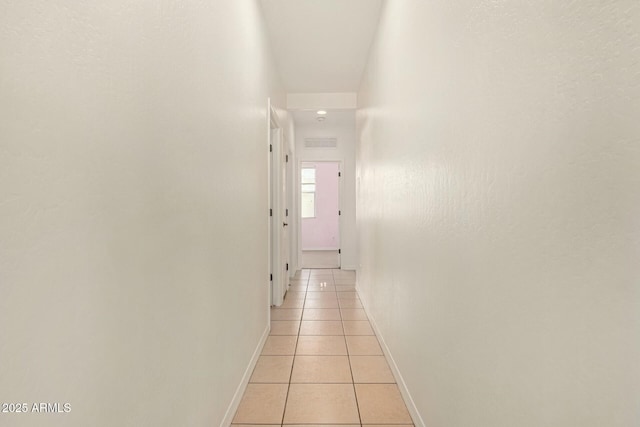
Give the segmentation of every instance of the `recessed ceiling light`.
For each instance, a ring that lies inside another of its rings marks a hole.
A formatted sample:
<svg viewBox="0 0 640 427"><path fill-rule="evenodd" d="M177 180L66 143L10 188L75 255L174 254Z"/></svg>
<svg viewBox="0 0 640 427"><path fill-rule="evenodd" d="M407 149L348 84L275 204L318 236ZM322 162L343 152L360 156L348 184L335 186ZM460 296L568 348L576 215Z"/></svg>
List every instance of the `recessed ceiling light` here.
<svg viewBox="0 0 640 427"><path fill-rule="evenodd" d="M318 110L317 113L319 115L326 115L327 113L327 111L323 110Z"/></svg>

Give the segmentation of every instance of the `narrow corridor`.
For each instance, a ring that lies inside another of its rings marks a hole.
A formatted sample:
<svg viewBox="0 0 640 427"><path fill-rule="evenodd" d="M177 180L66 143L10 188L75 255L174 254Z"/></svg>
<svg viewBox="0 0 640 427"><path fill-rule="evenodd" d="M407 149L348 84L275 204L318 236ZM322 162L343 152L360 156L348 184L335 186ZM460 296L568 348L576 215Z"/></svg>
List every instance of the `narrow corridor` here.
<svg viewBox="0 0 640 427"><path fill-rule="evenodd" d="M412 421L403 401L397 385L355 289L355 272L325 269L299 270L291 282L290 289L282 306L271 310L271 331L233 421L234 426L246 424L277 425L320 424L363 425L412 425Z"/></svg>

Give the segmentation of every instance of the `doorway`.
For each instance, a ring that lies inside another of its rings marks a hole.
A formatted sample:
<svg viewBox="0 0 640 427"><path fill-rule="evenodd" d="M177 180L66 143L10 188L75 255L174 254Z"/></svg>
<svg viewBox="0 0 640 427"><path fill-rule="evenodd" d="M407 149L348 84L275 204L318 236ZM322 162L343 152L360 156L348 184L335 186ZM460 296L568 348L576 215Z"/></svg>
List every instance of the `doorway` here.
<svg viewBox="0 0 640 427"><path fill-rule="evenodd" d="M301 266L305 268L340 268L341 262L340 235L340 189L341 163L334 161L305 161L300 163L299 173L300 181L300 232Z"/></svg>
<svg viewBox="0 0 640 427"><path fill-rule="evenodd" d="M269 257L270 279L270 305L279 306L283 303L285 293L288 289L290 258L289 214L290 210L288 192L289 187L288 180L290 173L288 173L289 161L291 155L290 148L279 123L275 111L269 105L269 207Z"/></svg>

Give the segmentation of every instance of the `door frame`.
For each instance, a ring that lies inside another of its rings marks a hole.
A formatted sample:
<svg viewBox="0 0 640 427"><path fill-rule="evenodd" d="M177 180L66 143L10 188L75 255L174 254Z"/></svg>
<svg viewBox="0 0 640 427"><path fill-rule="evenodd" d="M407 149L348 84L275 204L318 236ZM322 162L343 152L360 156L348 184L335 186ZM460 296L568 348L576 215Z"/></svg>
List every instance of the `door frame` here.
<svg viewBox="0 0 640 427"><path fill-rule="evenodd" d="M289 277L284 266L291 263L289 259L283 259L282 252L284 247L288 250L291 242L283 238L283 233L280 225L286 223L288 219L282 209L292 211L287 205L287 195L283 188L287 186L287 173L282 173L283 168L287 168L287 164L283 160L285 156L292 157L283 129L280 125L277 115L269 99L268 117L268 143L269 157L268 176L269 228L268 240L269 283L269 306L280 306L283 302L283 296L288 289Z"/></svg>
<svg viewBox="0 0 640 427"><path fill-rule="evenodd" d="M333 160L327 159L318 160L302 159L298 159L297 166L295 183L296 187L295 194L295 201L297 205L297 220L298 224L296 232L297 245L297 249L299 268L302 268L302 254L303 250L302 245L302 221L300 205L301 201L301 171L303 163L337 163L340 176L338 180L338 208L341 213L338 218L338 222L339 252L338 256L339 264L338 268L341 268L342 264L342 258L341 249L343 245L343 238L342 234L343 225L342 223L344 215L343 208L343 201L344 161L340 159Z"/></svg>

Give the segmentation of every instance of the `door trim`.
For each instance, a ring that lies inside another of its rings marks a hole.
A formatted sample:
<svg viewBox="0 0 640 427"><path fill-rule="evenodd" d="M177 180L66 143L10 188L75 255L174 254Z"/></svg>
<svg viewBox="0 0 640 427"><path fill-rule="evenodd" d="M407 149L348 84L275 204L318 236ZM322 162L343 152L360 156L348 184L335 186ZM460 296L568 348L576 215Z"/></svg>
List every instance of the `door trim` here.
<svg viewBox="0 0 640 427"><path fill-rule="evenodd" d="M297 220L298 224L296 231L298 268L302 268L302 221L300 205L301 201L301 171L303 163L337 163L339 168L340 178L338 181L338 208L342 213L338 218L338 235L340 243L340 252L338 255L339 265L338 269L342 267L342 255L341 251L343 244L343 220L344 216L343 201L344 163L342 159L330 160L322 159L324 160L298 159L296 173L293 185L295 185L295 198L294 202L297 206Z"/></svg>
<svg viewBox="0 0 640 427"><path fill-rule="evenodd" d="M285 155L290 155L284 131L279 122L273 106L269 103L269 210L269 249L270 296L269 301L271 306L280 306L289 283L288 275L283 266L291 262L287 259L283 259L282 248L289 248L289 241L283 238L281 227L287 220L281 207L287 203L287 195L282 189L287 180L286 172L283 177L282 170L287 167L284 159Z"/></svg>

